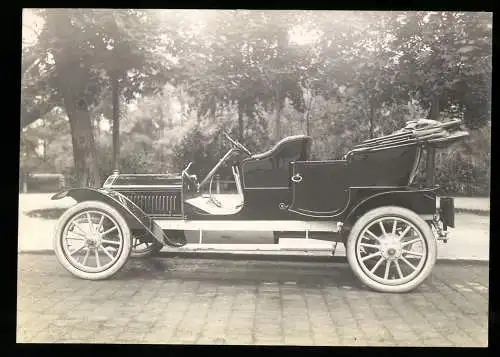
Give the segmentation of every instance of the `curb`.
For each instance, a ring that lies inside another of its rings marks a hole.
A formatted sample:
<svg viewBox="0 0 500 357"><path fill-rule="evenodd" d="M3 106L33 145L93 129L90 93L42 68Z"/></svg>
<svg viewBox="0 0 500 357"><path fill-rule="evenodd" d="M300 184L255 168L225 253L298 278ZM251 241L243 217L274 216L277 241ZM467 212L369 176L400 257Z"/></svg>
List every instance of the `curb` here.
<svg viewBox="0 0 500 357"><path fill-rule="evenodd" d="M333 256L325 254L312 254L304 252L301 254L287 254L272 252L262 253L222 252L202 252L198 251L190 252L168 252L163 251L158 253L152 257L161 258L201 259L212 260L232 260L277 261L318 262L337 263L347 263L346 256ZM481 259L461 259L443 258L437 260L437 264L462 264L489 265L489 260ZM17 255L54 255L54 251L49 249L43 250L29 250L19 251Z"/></svg>

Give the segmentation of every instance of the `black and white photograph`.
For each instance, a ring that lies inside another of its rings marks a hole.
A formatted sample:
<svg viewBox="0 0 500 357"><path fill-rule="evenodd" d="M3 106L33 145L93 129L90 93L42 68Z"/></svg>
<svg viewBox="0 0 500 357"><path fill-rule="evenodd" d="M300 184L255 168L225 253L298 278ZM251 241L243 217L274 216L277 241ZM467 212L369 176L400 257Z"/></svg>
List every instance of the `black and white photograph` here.
<svg viewBox="0 0 500 357"><path fill-rule="evenodd" d="M22 9L16 343L191 345L451 347L488 347L492 64L492 12L428 11L26 8Z"/></svg>

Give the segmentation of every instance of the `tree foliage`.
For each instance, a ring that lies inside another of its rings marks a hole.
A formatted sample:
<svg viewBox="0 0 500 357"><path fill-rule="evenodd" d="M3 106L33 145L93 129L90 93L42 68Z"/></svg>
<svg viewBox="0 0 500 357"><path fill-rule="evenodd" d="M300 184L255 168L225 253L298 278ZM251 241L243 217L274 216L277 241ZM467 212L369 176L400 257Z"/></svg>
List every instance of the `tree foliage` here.
<svg viewBox="0 0 500 357"><path fill-rule="evenodd" d="M139 95L145 95L159 89L168 78L169 73L168 43L162 42L156 16L149 11L127 10L123 11L82 9L45 9L38 12L45 24L39 36L36 46L30 50L30 55L36 55L37 59L31 64L32 59L28 56L23 57L26 70L23 74L22 116L21 120L23 126L30 124L55 106L64 108L69 118L72 136L74 164L79 177L80 185L101 185L95 144L92 129L91 114L97 114L99 106L105 96L109 94L110 78L116 75L125 100L130 100Z"/></svg>
<svg viewBox="0 0 500 357"><path fill-rule="evenodd" d="M167 10L163 11L129 10L38 10L45 23L35 42L22 49L22 126L26 127L37 119L50 117L56 108L62 108L68 118L59 121L69 135L74 159L73 170L82 185L96 179L112 170L110 131L99 129L112 118L112 77L117 76L120 100L125 103L121 115L121 169L128 172L170 172L182 169L189 160L195 162L193 168L205 173L222 153L221 131L228 131L252 151L262 151L284 136L305 133L314 136L313 155L318 159L339 158L353 145L366 138L386 134L402 126L406 120L422 117L437 119L461 117L473 134L469 141L441 154L439 178L449 191L484 191L489 179L489 165L479 158L489 157L488 130L491 121L492 17L490 13L441 12L425 11L414 12L236 11ZM29 126L22 134L23 166L45 168L34 153L39 139L49 140L42 126ZM302 42L297 34L307 34Z"/></svg>

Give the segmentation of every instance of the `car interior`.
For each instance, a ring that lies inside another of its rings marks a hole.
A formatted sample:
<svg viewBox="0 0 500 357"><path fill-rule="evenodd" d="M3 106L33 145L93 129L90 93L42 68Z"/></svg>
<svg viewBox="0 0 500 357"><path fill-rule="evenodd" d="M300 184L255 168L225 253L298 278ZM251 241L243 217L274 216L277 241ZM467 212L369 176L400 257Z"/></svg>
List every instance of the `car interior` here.
<svg viewBox="0 0 500 357"><path fill-rule="evenodd" d="M185 202L212 215L221 215L236 214L244 205L244 189L275 189L289 188L290 163L296 161L306 161L309 156L312 138L304 135L286 137L274 145L271 149L259 154L252 154L247 150L248 157L243 160L240 165L234 163L231 167L236 193L221 192L214 188L214 176L220 168L240 147L240 143L235 143L229 138L234 147L225 155L203 181L198 186L198 192L207 182L208 192L186 200ZM183 174L192 181L194 175Z"/></svg>

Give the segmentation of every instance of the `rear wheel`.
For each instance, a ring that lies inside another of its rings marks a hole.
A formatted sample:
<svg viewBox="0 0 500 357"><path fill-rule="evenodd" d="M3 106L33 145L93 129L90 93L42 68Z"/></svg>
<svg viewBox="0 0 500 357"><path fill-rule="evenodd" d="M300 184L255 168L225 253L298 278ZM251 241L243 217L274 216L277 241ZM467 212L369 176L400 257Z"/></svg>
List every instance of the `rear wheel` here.
<svg viewBox="0 0 500 357"><path fill-rule="evenodd" d="M422 283L430 274L435 264L437 255L437 242L429 225L418 215L414 212L404 208L392 206L387 206L372 210L360 217L352 228L347 239L346 252L349 264L355 275L365 284L375 290L382 292L393 292L397 293L406 292L414 289Z"/></svg>
<svg viewBox="0 0 500 357"><path fill-rule="evenodd" d="M54 238L54 250L57 258L64 268L74 275L82 279L97 280L105 279L114 275L124 266L131 252L131 237L129 228L126 222L119 212L109 205L98 201L86 201L77 204L66 211L61 217L56 227Z"/></svg>

